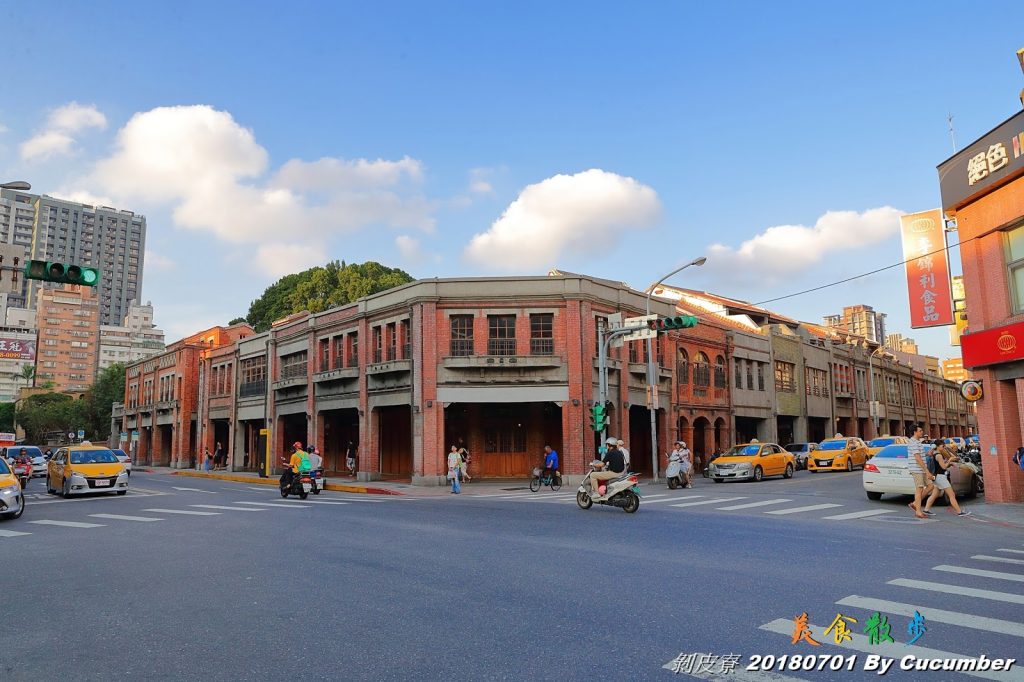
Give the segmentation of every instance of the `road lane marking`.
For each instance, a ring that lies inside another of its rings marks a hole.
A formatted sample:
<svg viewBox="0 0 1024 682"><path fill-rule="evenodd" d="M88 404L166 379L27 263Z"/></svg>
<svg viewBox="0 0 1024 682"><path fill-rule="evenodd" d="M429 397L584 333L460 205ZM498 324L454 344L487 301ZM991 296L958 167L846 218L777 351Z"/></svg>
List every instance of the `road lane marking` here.
<svg viewBox="0 0 1024 682"><path fill-rule="evenodd" d="M898 642L871 644L867 636L854 631L849 633L853 640L837 644L826 639L821 643L840 648L897 659L910 655L920 659L977 659L977 654L966 655ZM1024 680L1024 670L1018 669L1007 671L957 671L962 674L987 679L1011 682ZM778 619L762 625L759 629L789 637L793 635L794 623L793 619ZM827 626L807 624L813 632L824 632Z"/></svg>
<svg viewBox="0 0 1024 682"><path fill-rule="evenodd" d="M681 498L675 496L671 496L660 499L655 499L653 500L646 497L641 497L641 501L645 504L652 504L668 502L673 502L677 501ZM573 497L570 501L575 501L575 497Z"/></svg>
<svg viewBox="0 0 1024 682"><path fill-rule="evenodd" d="M926 607L855 595L851 595L836 602L837 605L849 606L899 615L913 617L915 612L926 613L927 620L1019 637L1024 637L1024 624L1010 621Z"/></svg>
<svg viewBox="0 0 1024 682"><path fill-rule="evenodd" d="M775 499L729 506L716 508L716 509L729 511L745 509L771 505L776 504L789 502L793 501L791 499L779 498L780 499Z"/></svg>
<svg viewBox="0 0 1024 682"><path fill-rule="evenodd" d="M161 509L145 509L141 511L170 514L194 515L201 516L220 515L220 512L213 512L189 510Z"/></svg>
<svg viewBox="0 0 1024 682"><path fill-rule="evenodd" d="M4 530L0 530L0 537L14 537L28 535L32 533Z"/></svg>
<svg viewBox="0 0 1024 682"><path fill-rule="evenodd" d="M747 499L747 497L742 496L740 497L735 497L717 498L706 500L669 505L673 507L685 507L709 504L714 504L732 501L736 500ZM699 497L698 495L693 497Z"/></svg>
<svg viewBox="0 0 1024 682"><path fill-rule="evenodd" d="M892 513L895 513L896 510L882 509L877 509L875 510L869 510L822 517L823 519L832 520L844 520L869 517Z"/></svg>
<svg viewBox="0 0 1024 682"><path fill-rule="evenodd" d="M280 503L274 503L252 502L242 501L240 502L234 502L234 504L252 505L262 507L276 507L292 509L299 509L310 508L304 504Z"/></svg>
<svg viewBox="0 0 1024 682"><path fill-rule="evenodd" d="M150 517L145 517L125 515L107 514L99 513L101 514L89 514L90 517L118 520L145 522L161 521L165 519Z"/></svg>
<svg viewBox="0 0 1024 682"><path fill-rule="evenodd" d="M29 521L28 523L43 525L51 525L64 527L81 528L88 528L103 527L104 524L96 524L80 522L49 520L39 520Z"/></svg>
<svg viewBox="0 0 1024 682"><path fill-rule="evenodd" d="M901 578L888 581L888 584L913 588L960 595L1024 605L1024 595L966 587L965 586Z"/></svg>
<svg viewBox="0 0 1024 682"><path fill-rule="evenodd" d="M1024 554L1024 550L1023 550L1000 548L996 551L1003 552L1019 554Z"/></svg>
<svg viewBox="0 0 1024 682"><path fill-rule="evenodd" d="M310 500L308 499L302 502L303 505L313 504L326 505L345 505L350 504L350 502L344 501L322 500ZM293 506L292 504L287 506Z"/></svg>
<svg viewBox="0 0 1024 682"><path fill-rule="evenodd" d="M970 558L977 560L985 560L1018 565L1024 565L1024 559L1017 559L1004 557L985 555L975 555Z"/></svg>
<svg viewBox="0 0 1024 682"><path fill-rule="evenodd" d="M825 503L823 504L811 505L807 506L787 509L762 512L766 514L783 515L811 511L844 506L840 504L830 503Z"/></svg>
<svg viewBox="0 0 1024 682"><path fill-rule="evenodd" d="M216 491L207 490L188 487L182 487L172 486L173 489L181 491L201 492L202 493L217 494Z"/></svg>
<svg viewBox="0 0 1024 682"><path fill-rule="evenodd" d="M971 575L981 577L986 577L1006 580L1018 582L1024 582L1024 575L1018 574L992 571L977 569L948 565L940 565L932 568L933 570Z"/></svg>
<svg viewBox="0 0 1024 682"><path fill-rule="evenodd" d="M272 489L269 483L268 485L258 486L245 486L246 489L253 490L257 490L262 492L266 492Z"/></svg>
<svg viewBox="0 0 1024 682"><path fill-rule="evenodd" d="M267 509L240 507L235 507L220 505L193 504L188 506L193 507L211 509L216 509L236 511L256 512L263 511Z"/></svg>

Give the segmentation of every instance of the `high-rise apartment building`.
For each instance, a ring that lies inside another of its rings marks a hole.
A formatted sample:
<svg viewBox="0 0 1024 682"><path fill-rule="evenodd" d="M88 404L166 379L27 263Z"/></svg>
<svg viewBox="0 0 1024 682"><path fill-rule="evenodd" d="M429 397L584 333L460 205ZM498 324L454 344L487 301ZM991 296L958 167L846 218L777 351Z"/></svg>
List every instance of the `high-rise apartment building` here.
<svg viewBox="0 0 1024 682"><path fill-rule="evenodd" d="M824 317L824 326L865 338L874 343L881 345L886 341L885 326L885 321L886 314L875 311L871 306L861 305L845 306L841 315L830 315Z"/></svg>
<svg viewBox="0 0 1024 682"><path fill-rule="evenodd" d="M971 378L971 374L964 368L963 359L959 357L946 359L941 361L942 369L942 374L945 379L959 383L966 381Z"/></svg>
<svg viewBox="0 0 1024 682"><path fill-rule="evenodd" d="M0 242L25 246L27 258L81 264L99 268L102 272L98 287L100 324L119 325L128 313L129 306L140 302L144 262L146 217L126 210L95 206L22 192L0 189ZM31 308L36 308L40 290L52 288L58 285L29 280L17 294L13 304Z"/></svg>
<svg viewBox="0 0 1024 682"><path fill-rule="evenodd" d="M897 351L914 354L919 354L919 347L914 339L906 337L899 333L891 333L886 335L885 340L885 348L891 351Z"/></svg>
<svg viewBox="0 0 1024 682"><path fill-rule="evenodd" d="M99 333L99 351L97 372L101 371L115 363L128 364L165 351L165 339L164 332L156 328L153 322L153 309L150 302L145 305L131 305L122 326L101 325Z"/></svg>
<svg viewBox="0 0 1024 682"><path fill-rule="evenodd" d="M94 288L66 285L56 289L42 289L38 297L37 320L39 335L36 369L36 386L48 381L53 382L55 391L83 391L94 381L97 366L99 322L98 318L99 302Z"/></svg>

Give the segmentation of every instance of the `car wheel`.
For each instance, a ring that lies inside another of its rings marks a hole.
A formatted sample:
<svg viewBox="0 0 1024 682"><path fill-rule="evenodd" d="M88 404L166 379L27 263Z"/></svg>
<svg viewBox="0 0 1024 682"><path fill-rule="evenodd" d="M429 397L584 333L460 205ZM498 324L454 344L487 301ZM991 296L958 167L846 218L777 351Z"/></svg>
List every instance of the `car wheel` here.
<svg viewBox="0 0 1024 682"><path fill-rule="evenodd" d="M873 501L877 501L882 499L883 493L880 492L866 491L866 495L869 500Z"/></svg>
<svg viewBox="0 0 1024 682"><path fill-rule="evenodd" d="M63 480L61 496L65 498L69 497L71 493L70 488L69 480L67 477Z"/></svg>
<svg viewBox="0 0 1024 682"><path fill-rule="evenodd" d="M57 490L52 487L50 478L47 473L46 480L46 492L51 495L56 494Z"/></svg>
<svg viewBox="0 0 1024 682"><path fill-rule="evenodd" d="M783 473L784 478L789 479L793 477L794 473L792 464L787 464L784 474Z"/></svg>
<svg viewBox="0 0 1024 682"><path fill-rule="evenodd" d="M976 497L980 491L978 477L972 474L969 489L967 493L967 497L972 499Z"/></svg>
<svg viewBox="0 0 1024 682"><path fill-rule="evenodd" d="M128 491L126 490L118 490L120 491L116 491L117 495L122 496L126 495Z"/></svg>
<svg viewBox="0 0 1024 682"><path fill-rule="evenodd" d="M846 462L846 471L848 472L852 472L853 468L853 466L852 457L848 456Z"/></svg>
<svg viewBox="0 0 1024 682"><path fill-rule="evenodd" d="M758 466L754 468L753 479L755 482L759 482L763 480L763 472L762 467Z"/></svg>
<svg viewBox="0 0 1024 682"><path fill-rule="evenodd" d="M723 483L724 481L724 479L720 478L715 478L714 481L716 483Z"/></svg>

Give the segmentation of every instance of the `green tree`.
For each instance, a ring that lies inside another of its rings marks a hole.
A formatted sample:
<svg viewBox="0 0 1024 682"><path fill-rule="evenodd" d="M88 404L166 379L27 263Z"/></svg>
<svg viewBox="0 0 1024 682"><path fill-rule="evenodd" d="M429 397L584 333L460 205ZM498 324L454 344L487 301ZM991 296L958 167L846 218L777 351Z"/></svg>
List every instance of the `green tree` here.
<svg viewBox="0 0 1024 682"><path fill-rule="evenodd" d="M90 438L96 441L104 441L109 437L112 409L113 403L123 401L125 388L126 366L121 363L116 363L101 371L84 396L86 415L86 423L83 427L87 429Z"/></svg>
<svg viewBox="0 0 1024 682"><path fill-rule="evenodd" d="M233 319L227 324L230 326L246 322L246 319L243 317L238 317Z"/></svg>
<svg viewBox="0 0 1024 682"><path fill-rule="evenodd" d="M26 387L34 383L35 375L35 366L27 364L22 366L20 375L18 375L26 381Z"/></svg>
<svg viewBox="0 0 1024 682"><path fill-rule="evenodd" d="M257 332L267 330L275 320L305 310L316 313L413 281L409 274L399 269L387 267L375 262L348 265L343 261L333 261L323 266L315 267L305 271L284 277L267 289L262 296L251 304L246 320Z"/></svg>
<svg viewBox="0 0 1024 682"><path fill-rule="evenodd" d="M14 425L15 403L11 402L9 403L0 403L0 431L7 432L14 432Z"/></svg>
<svg viewBox="0 0 1024 682"><path fill-rule="evenodd" d="M68 433L86 425L87 417L86 399L76 399L67 394L57 393L46 393L30 396L22 400L17 409L17 421L25 431L28 442L42 443L49 432Z"/></svg>

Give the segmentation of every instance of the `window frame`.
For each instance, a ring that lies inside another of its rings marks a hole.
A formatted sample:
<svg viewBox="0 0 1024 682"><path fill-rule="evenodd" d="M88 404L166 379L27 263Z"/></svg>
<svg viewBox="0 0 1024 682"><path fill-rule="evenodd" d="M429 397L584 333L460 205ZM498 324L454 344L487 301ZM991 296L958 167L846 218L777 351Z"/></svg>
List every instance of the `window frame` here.
<svg viewBox="0 0 1024 682"><path fill-rule="evenodd" d="M449 356L454 357L469 357L475 355L474 344L474 322L475 316L471 315L463 315L451 315L449 319L449 331L450 335L449 344ZM461 326L465 322L465 329L456 329L457 324Z"/></svg>

